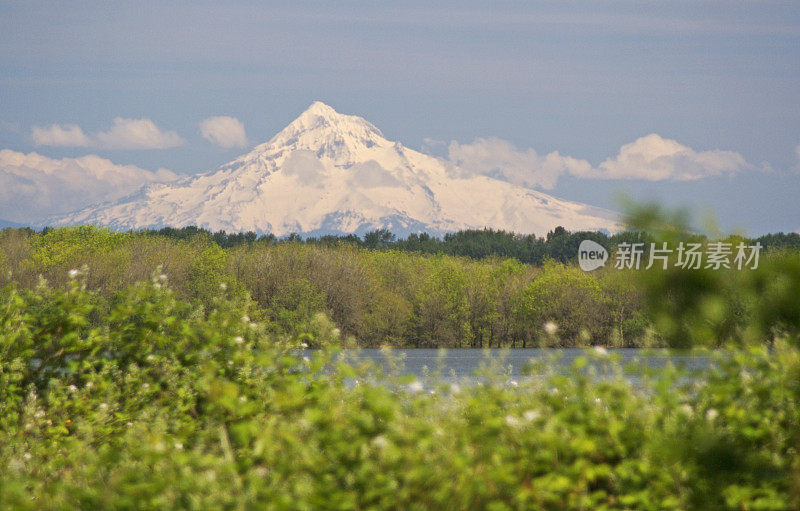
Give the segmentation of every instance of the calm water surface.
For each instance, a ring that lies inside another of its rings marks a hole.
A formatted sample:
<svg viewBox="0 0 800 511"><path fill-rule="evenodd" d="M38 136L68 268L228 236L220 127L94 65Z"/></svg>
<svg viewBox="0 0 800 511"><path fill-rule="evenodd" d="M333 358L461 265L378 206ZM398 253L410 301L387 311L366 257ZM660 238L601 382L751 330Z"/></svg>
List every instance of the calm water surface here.
<svg viewBox="0 0 800 511"><path fill-rule="evenodd" d="M557 368L565 371L571 367L577 358L586 357L590 364L601 370L604 362L598 361L594 348L586 349L513 349L509 350L493 349L488 350L464 349L439 350L435 349L399 349L391 351L389 357L401 360L403 367L402 374L413 374L421 377L434 372L439 372L444 379L472 379L481 368L490 365L492 373L506 374L513 379L522 378L529 374L532 363L540 362L550 364L555 364ZM700 373L711 365L708 356L685 354L661 350L623 349L609 349L608 353L618 366L638 368L658 368L670 363L687 370L689 374ZM384 351L377 349L362 349L360 350L343 350L340 356L350 361L370 361L381 365L388 370L391 362Z"/></svg>

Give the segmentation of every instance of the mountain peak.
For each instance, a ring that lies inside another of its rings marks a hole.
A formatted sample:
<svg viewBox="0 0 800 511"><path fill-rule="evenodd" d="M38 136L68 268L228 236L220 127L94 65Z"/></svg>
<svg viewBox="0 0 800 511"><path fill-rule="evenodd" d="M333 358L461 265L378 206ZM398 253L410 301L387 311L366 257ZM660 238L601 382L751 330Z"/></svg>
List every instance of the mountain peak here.
<svg viewBox="0 0 800 511"><path fill-rule="evenodd" d="M523 233L544 234L557 225L576 230L619 230L619 224L603 217L586 205L560 200L539 192L486 176L451 173L439 159L403 147L400 143L387 140L375 126L358 116L340 114L323 102L314 102L298 117L269 141L213 172L186 177L174 182L150 186L118 201L98 205L52 220L56 224L94 223L121 229L195 225L212 230L268 232L279 235L295 232L308 234L361 233L380 228L392 229L396 234L424 231L439 235L461 229L489 227Z"/></svg>
<svg viewBox="0 0 800 511"><path fill-rule="evenodd" d="M351 131L354 129L360 129L376 133L381 136L380 131L373 125L361 117L339 113L332 107L320 101L315 101L282 131L304 131L316 129L324 129L330 131Z"/></svg>
<svg viewBox="0 0 800 511"><path fill-rule="evenodd" d="M330 117L341 115L337 112L330 106L321 101L315 101L300 115L303 116Z"/></svg>
<svg viewBox="0 0 800 511"><path fill-rule="evenodd" d="M327 158L339 165L350 165L371 148L391 146L393 144L384 138L379 129L361 117L339 113L328 105L320 101L315 101L300 115L267 143L255 148L258 153L265 152L287 154L292 151L303 150L311 151L321 158Z"/></svg>

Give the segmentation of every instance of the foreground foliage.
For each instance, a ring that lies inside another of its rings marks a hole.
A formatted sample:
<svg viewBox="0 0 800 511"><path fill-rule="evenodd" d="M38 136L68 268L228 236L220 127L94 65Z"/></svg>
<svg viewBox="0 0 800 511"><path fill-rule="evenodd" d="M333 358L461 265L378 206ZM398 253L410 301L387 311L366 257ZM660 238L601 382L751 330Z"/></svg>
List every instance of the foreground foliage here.
<svg viewBox="0 0 800 511"><path fill-rule="evenodd" d="M8 286L0 296L0 500L7 509L658 509L796 509L800 504L800 359L795 331L787 328L769 349L763 344L719 351L707 373L687 378L674 368L638 373L634 385L606 350L591 351L566 375L543 365L530 368L532 377L515 385L495 366L478 385L461 385L434 378L422 381L340 361L335 350L320 350L309 358L303 344L340 345L339 330L322 315L297 332L282 332L274 323L256 318L254 304L219 286L207 308L181 299L161 274L124 290L109 301L87 287L84 276L74 273L61 290L42 283L30 291Z"/></svg>

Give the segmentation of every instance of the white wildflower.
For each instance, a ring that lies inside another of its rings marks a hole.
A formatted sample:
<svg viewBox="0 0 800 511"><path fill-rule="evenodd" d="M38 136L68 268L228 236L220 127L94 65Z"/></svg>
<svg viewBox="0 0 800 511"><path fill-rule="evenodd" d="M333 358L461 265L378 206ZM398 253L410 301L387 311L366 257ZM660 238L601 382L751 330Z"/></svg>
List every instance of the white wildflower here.
<svg viewBox="0 0 800 511"><path fill-rule="evenodd" d="M457 394L461 392L461 388L457 383L454 383L450 384L450 392L453 394Z"/></svg>
<svg viewBox="0 0 800 511"><path fill-rule="evenodd" d="M706 414L706 418L709 422L713 422L716 418L719 415L717 410L713 408L711 408L707 410Z"/></svg>
<svg viewBox="0 0 800 511"><path fill-rule="evenodd" d="M379 435L372 439L372 444L376 447L380 449L382 449L388 446L388 440L383 435Z"/></svg>
<svg viewBox="0 0 800 511"><path fill-rule="evenodd" d="M86 383L85 387L89 389L93 388L94 384L92 381L90 381Z"/></svg>
<svg viewBox="0 0 800 511"><path fill-rule="evenodd" d="M227 284L225 282L221 282L219 285L220 290L224 291L227 290Z"/></svg>
<svg viewBox="0 0 800 511"><path fill-rule="evenodd" d="M100 402L99 408L102 410L107 410L108 408L108 404L104 402L102 402L101 404Z"/></svg>
<svg viewBox="0 0 800 511"><path fill-rule="evenodd" d="M238 336L234 338L234 342L237 344L243 344L244 341L242 336Z"/></svg>
<svg viewBox="0 0 800 511"><path fill-rule="evenodd" d="M34 413L34 417L39 419L44 417L45 415L45 413L42 409L38 410Z"/></svg>
<svg viewBox="0 0 800 511"><path fill-rule="evenodd" d="M310 358L306 356L303 356L302 359L303 363L306 364L310 364Z"/></svg>
<svg viewBox="0 0 800 511"><path fill-rule="evenodd" d="M518 427L521 425L521 421L516 417L512 415L506 415L505 420L506 424L511 427Z"/></svg>
<svg viewBox="0 0 800 511"><path fill-rule="evenodd" d="M26 461L31 459L32 458L31 454L26 452L26 453L23 454L23 457Z"/></svg>
<svg viewBox="0 0 800 511"><path fill-rule="evenodd" d="M68 386L68 390L70 393L74 393L77 392L78 389L77 388L75 385L70 385Z"/></svg>
<svg viewBox="0 0 800 511"><path fill-rule="evenodd" d="M518 383L516 380L511 380L508 382L509 386L514 387L518 387L519 384Z"/></svg>
<svg viewBox="0 0 800 511"><path fill-rule="evenodd" d="M243 403L248 401L246 396L240 396L239 399L239 401Z"/></svg>
<svg viewBox="0 0 800 511"><path fill-rule="evenodd" d="M250 321L250 317L247 315L243 315L241 319L243 323L249 323Z"/></svg>
<svg viewBox="0 0 800 511"><path fill-rule="evenodd" d="M80 273L78 269L71 269L70 271L69 269L68 275L70 279L74 279L78 277Z"/></svg>
<svg viewBox="0 0 800 511"><path fill-rule="evenodd" d="M536 420L540 417L540 413L538 411L534 410L528 410L524 412L523 417L526 421L531 422L535 421Z"/></svg>
<svg viewBox="0 0 800 511"><path fill-rule="evenodd" d="M174 448L177 450L181 450L183 449L183 445L181 442L177 442L174 444Z"/></svg>
<svg viewBox="0 0 800 511"><path fill-rule="evenodd" d="M408 384L408 390L413 393L417 393L423 391L424 389L423 385L420 381L416 380Z"/></svg>
<svg viewBox="0 0 800 511"><path fill-rule="evenodd" d="M680 407L680 411L685 415L690 416L694 413L692 407L688 404L684 404Z"/></svg>
<svg viewBox="0 0 800 511"><path fill-rule="evenodd" d="M604 356L608 355L608 351L605 347L599 346L595 346L594 349L595 354L599 356Z"/></svg>
<svg viewBox="0 0 800 511"><path fill-rule="evenodd" d="M150 354L146 356L146 361L151 362L153 362L155 360L155 356L152 354Z"/></svg>
<svg viewBox="0 0 800 511"><path fill-rule="evenodd" d="M553 335L557 332L558 328L558 326L555 322L551 321L546 321L548 322L544 323L543 327L545 331L548 335Z"/></svg>

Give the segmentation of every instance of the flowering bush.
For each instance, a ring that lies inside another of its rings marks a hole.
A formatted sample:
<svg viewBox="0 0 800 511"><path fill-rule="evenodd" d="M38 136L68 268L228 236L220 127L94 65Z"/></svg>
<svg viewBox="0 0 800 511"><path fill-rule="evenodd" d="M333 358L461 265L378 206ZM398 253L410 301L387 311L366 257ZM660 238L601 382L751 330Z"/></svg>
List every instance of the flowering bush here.
<svg viewBox="0 0 800 511"><path fill-rule="evenodd" d="M42 283L28 292L9 286L0 293L0 503L10 509L409 509L797 509L800 505L800 359L793 332L785 330L769 347L758 344L717 352L707 374L687 376L672 366L631 378L606 350L589 351L567 375L546 364L531 367L531 377L511 383L500 370L488 371L479 384L459 385L433 378L421 380L341 361L333 348L303 356L302 342L326 348L340 344L339 332L323 315L308 323L304 332L283 333L276 325L263 320L247 298L220 285L207 305L180 299L160 272L107 300L86 287L80 270L59 290Z"/></svg>

